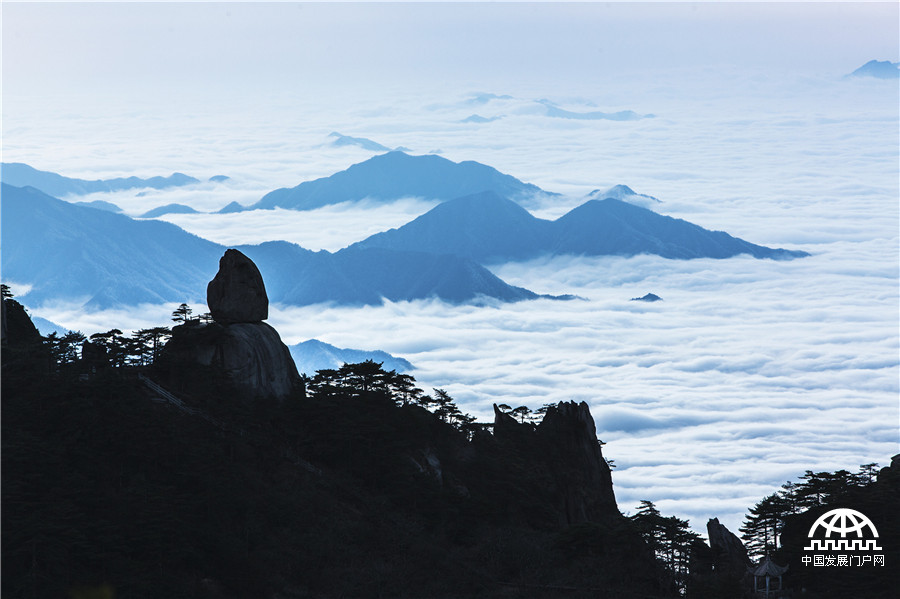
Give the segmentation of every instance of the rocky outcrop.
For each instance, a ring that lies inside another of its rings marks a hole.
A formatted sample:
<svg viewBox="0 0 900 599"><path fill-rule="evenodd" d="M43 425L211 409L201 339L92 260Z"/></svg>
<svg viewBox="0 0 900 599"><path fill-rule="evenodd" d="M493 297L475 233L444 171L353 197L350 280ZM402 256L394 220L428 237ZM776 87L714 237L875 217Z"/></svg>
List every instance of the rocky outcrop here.
<svg viewBox="0 0 900 599"><path fill-rule="evenodd" d="M707 529L713 564L713 571L721 576L739 579L743 577L751 563L745 547L739 538L719 522L717 518L711 518L707 524Z"/></svg>
<svg viewBox="0 0 900 599"><path fill-rule="evenodd" d="M262 277L255 263L238 250L228 248L219 262L219 270L207 288L207 303L214 320L221 324L248 323L260 322L268 318L268 300Z"/></svg>
<svg viewBox="0 0 900 599"><path fill-rule="evenodd" d="M496 404L493 405L494 417L493 431L496 438L502 438L518 435L523 427L512 416L507 413L502 411Z"/></svg>
<svg viewBox="0 0 900 599"><path fill-rule="evenodd" d="M602 522L619 515L612 485L611 471L602 454L600 443L597 438L595 424L587 403L561 402L555 406L550 406L536 431L537 435L547 452L547 458L552 466L551 471L556 482L561 524L569 526L586 522Z"/></svg>
<svg viewBox="0 0 900 599"><path fill-rule="evenodd" d="M602 454L593 419L586 403L562 402L548 408L542 422L536 426L530 423L520 423L494 405L495 417L493 431L498 451L514 454L504 456L504 460L514 462L523 461L528 464L529 476L542 478L553 504L550 511L555 514L560 528L586 523L605 523L620 516L612 487L611 471Z"/></svg>
<svg viewBox="0 0 900 599"><path fill-rule="evenodd" d="M229 248L220 260L218 272L207 288L208 295L207 302L215 322L206 324L194 320L173 328L171 340L166 344L162 357L165 362L179 364L195 364L220 369L230 382L251 396L284 398L301 385L299 374L290 352L275 329L262 321L268 314L268 302L263 281L256 265L242 253Z"/></svg>
<svg viewBox="0 0 900 599"><path fill-rule="evenodd" d="M0 326L3 345L8 345L12 348L19 348L40 345L41 341L41 335L23 306L17 301L13 299L3 299L2 304L2 322Z"/></svg>
<svg viewBox="0 0 900 599"><path fill-rule="evenodd" d="M231 382L253 396L283 398L290 394L300 381L298 372L287 347L281 340L276 330L267 323L239 323L224 325L218 323L181 325L173 329L173 337L165 347L165 359L183 363L191 363L219 368Z"/></svg>

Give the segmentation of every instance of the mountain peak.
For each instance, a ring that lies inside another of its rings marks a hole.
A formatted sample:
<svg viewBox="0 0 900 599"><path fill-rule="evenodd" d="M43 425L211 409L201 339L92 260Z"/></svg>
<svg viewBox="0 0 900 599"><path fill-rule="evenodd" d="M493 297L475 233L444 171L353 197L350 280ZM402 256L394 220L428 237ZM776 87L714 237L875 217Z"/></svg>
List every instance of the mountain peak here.
<svg viewBox="0 0 900 599"><path fill-rule="evenodd" d="M390 148L367 138L354 137L342 134L338 132L331 132L328 137L334 138L332 145L340 147L345 146L357 146L366 150L379 152L390 151Z"/></svg>
<svg viewBox="0 0 900 599"><path fill-rule="evenodd" d="M848 75L854 77L873 77L883 79L895 79L900 78L900 63L895 63L888 61L871 60Z"/></svg>
<svg viewBox="0 0 900 599"><path fill-rule="evenodd" d="M62 176L53 172L38 170L24 163L2 163L2 182L18 187L30 186L55 197L63 197L69 195L81 195L97 192L104 192L143 188L164 189L170 187L183 186L200 182L196 178L177 172L167 177L156 176L144 179L135 176L102 180L87 180Z"/></svg>
<svg viewBox="0 0 900 599"><path fill-rule="evenodd" d="M247 210L245 207L236 201L233 201L228 204L219 210L217 213L222 214L240 212Z"/></svg>
<svg viewBox="0 0 900 599"><path fill-rule="evenodd" d="M492 167L473 161L455 162L434 154L412 155L402 151L395 150L375 156L330 176L304 182L293 188L284 188L272 191L251 208L270 208L279 207L298 210L307 210L338 203L365 199L382 202L388 202L407 197L415 197L443 201L491 189L502 196L514 199L529 197L544 192L536 186L502 173Z"/></svg>
<svg viewBox="0 0 900 599"><path fill-rule="evenodd" d="M435 253L445 253L470 258L484 264L511 253L516 255L527 254L544 245L544 227L549 223L536 218L518 204L491 190L487 190L446 201L398 229L392 229L372 236L350 247L378 247L394 249L414 249Z"/></svg>
<svg viewBox="0 0 900 599"><path fill-rule="evenodd" d="M589 200L553 222L537 218L516 203L491 191L487 191L447 201L400 228L374 235L350 247L383 248L449 253L467 257L484 264L532 259L543 255L620 255L655 254L666 258L685 259L704 257L725 258L745 253L761 258L791 258L808 255L804 252L772 249L750 243L722 232L710 231L686 221L665 216L643 207L611 197Z"/></svg>
<svg viewBox="0 0 900 599"><path fill-rule="evenodd" d="M168 214L195 214L199 212L188 205L176 203L171 203L154 208L141 215L140 218L154 218Z"/></svg>
<svg viewBox="0 0 900 599"><path fill-rule="evenodd" d="M594 199L604 199L611 198L639 206L645 208L650 208L662 202L660 200L652 196L637 193L632 189L626 185L618 184L605 191L595 190L589 193L587 197Z"/></svg>

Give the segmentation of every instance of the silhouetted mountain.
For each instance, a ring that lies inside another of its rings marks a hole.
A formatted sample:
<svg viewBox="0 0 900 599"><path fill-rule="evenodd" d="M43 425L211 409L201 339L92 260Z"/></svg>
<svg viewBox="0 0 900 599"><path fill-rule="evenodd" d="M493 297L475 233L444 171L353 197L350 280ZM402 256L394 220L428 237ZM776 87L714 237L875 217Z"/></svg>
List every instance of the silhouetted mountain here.
<svg viewBox="0 0 900 599"><path fill-rule="evenodd" d="M545 253L554 243L552 223L536 218L515 202L501 197L492 190L454 199L441 204L402 227L376 234L352 246L362 248L377 247L401 250L416 248L425 252L454 254L471 258L481 263L487 263L515 259L526 259Z"/></svg>
<svg viewBox="0 0 900 599"><path fill-rule="evenodd" d="M363 362L369 360L382 364L382 368L387 371L393 370L402 373L408 373L414 369L413 365L405 359L395 357L388 353L380 350L370 351L354 349L340 348L315 339L311 339L288 347L299 371L311 376L318 370L338 368L346 363L351 364Z"/></svg>
<svg viewBox="0 0 900 599"><path fill-rule="evenodd" d="M883 61L871 60L851 73L849 76L854 77L873 77L883 79L893 79L900 78L900 63L893 63L889 61Z"/></svg>
<svg viewBox="0 0 900 599"><path fill-rule="evenodd" d="M31 319L35 326L39 331L41 335L45 336L55 332L60 336L65 334L69 331L67 328L41 317L32 316Z"/></svg>
<svg viewBox="0 0 900 599"><path fill-rule="evenodd" d="M117 205L113 203L101 200L96 200L88 202L72 202L77 205L110 212L115 213L123 213L122 209Z"/></svg>
<svg viewBox="0 0 900 599"><path fill-rule="evenodd" d="M707 257L724 258L744 253L760 258L791 258L808 255L804 252L766 248L732 237L726 233L711 231L685 221L657 214L649 210L614 199L591 200L553 222L536 218L515 203L492 192L486 192L445 202L402 227L374 235L352 246L358 248L416 249L429 252L445 252L471 258L483 264L503 261L524 260L543 255L635 255L645 253L680 259Z"/></svg>
<svg viewBox="0 0 900 599"><path fill-rule="evenodd" d="M19 188L2 184L2 271L7 280L31 284L33 288L21 298L32 305L51 299L86 301L93 307L105 307L122 304L157 303L173 301L194 301L214 272L222 247L192 235L172 224L160 221L136 221L126 216L74 205L51 197L33 188Z"/></svg>
<svg viewBox="0 0 900 599"><path fill-rule="evenodd" d="M492 93L479 93L475 94L464 102L465 104L474 105L482 105L494 100L509 100L513 99L513 96L507 95L499 95Z"/></svg>
<svg viewBox="0 0 900 599"><path fill-rule="evenodd" d="M502 116L488 117L484 117L477 114L473 114L459 122L466 123L486 123L495 121L503 118Z"/></svg>
<svg viewBox="0 0 900 599"><path fill-rule="evenodd" d="M222 214L241 212L248 209L236 201L233 201L216 212Z"/></svg>
<svg viewBox="0 0 900 599"><path fill-rule="evenodd" d="M203 301L203 289L217 269L218 259L227 248L192 235L169 223L152 220L137 221L125 216L72 205L30 188L17 188L2 184L2 267L5 280L32 285L32 289L21 297L32 306L51 299L85 301L90 308L102 308L125 304ZM435 297L452 302L468 302L486 296L507 302L538 297L532 292L508 285L473 261L455 256L384 250L344 250L337 253L313 252L287 242L270 242L255 246L240 246L241 250L255 262L266 279L270 299L277 303L300 305L322 302L357 305Z"/></svg>
<svg viewBox="0 0 900 599"><path fill-rule="evenodd" d="M230 179L230 177L223 175L216 175L209 178L210 183L211 182L222 182L226 181Z"/></svg>
<svg viewBox="0 0 900 599"><path fill-rule="evenodd" d="M604 459L586 403L549 406L540 425L503 422L496 435L461 412L448 394L427 397L412 378L398 377L366 362L315 378L277 402L233 382L217 358L206 366L159 358L151 367L105 364L103 350L90 360L61 361L46 350L22 307L4 301L11 320L1 358L4 418L0 419L3 456L3 597L355 597L486 598L621 597L680 597L658 582L663 572L640 533L616 508L609 465ZM222 326L194 324L176 327L162 354L179 338Z"/></svg>
<svg viewBox="0 0 900 599"><path fill-rule="evenodd" d="M653 114L642 115L630 110L620 111L613 113L608 113L600 111L580 112L576 112L562 109L552 102L545 99L536 102L546 107L545 114L550 117L583 120L604 120L623 121L638 120L646 118L654 118Z"/></svg>
<svg viewBox="0 0 900 599"><path fill-rule="evenodd" d="M506 301L517 301L538 298L533 292L509 285L472 260L451 255L442 255L411 251L396 251L379 248L367 249L345 249L333 254L325 251L313 252L284 241L275 241L253 246L237 246L256 263L263 275L271 301L291 305L305 305L327 302L349 305L379 305L385 300L404 301L434 297L453 303L470 302L484 296Z"/></svg>
<svg viewBox="0 0 900 599"><path fill-rule="evenodd" d="M328 136L334 138L332 145L340 147L347 146L356 146L366 150L378 152L389 152L391 149L370 139L353 137L341 134L337 132L333 132Z"/></svg>
<svg viewBox="0 0 900 599"><path fill-rule="evenodd" d="M720 231L711 231L683 220L661 215L646 209L613 199L593 200L578 207L554 222L558 235L554 253L584 255L621 255L654 254L667 258L685 259L698 258L726 258L741 254L749 254L757 258L770 258L781 259L808 256L806 252L770 248L753 244Z"/></svg>
<svg viewBox="0 0 900 599"><path fill-rule="evenodd" d="M606 191L598 190L593 190L587 196L588 199L599 200L610 198L618 200L639 206L650 209L661 203L660 200L652 196L636 193L629 187L625 185L616 185Z"/></svg>
<svg viewBox="0 0 900 599"><path fill-rule="evenodd" d="M53 197L62 197L68 195L82 195L90 193L115 191L138 188L148 188L161 189L198 183L199 180L181 173L175 173L166 178L158 176L145 179L136 177L118 178L103 180L86 180L66 177L52 172L41 171L22 163L1 163L0 179L4 183L18 187L31 186Z"/></svg>
<svg viewBox="0 0 900 599"><path fill-rule="evenodd" d="M632 298L630 301L634 301L653 302L662 301L662 297L652 293L648 293L641 297Z"/></svg>
<svg viewBox="0 0 900 599"><path fill-rule="evenodd" d="M140 218L154 218L168 214L197 214L198 211L189 206L183 204L173 203L154 208L141 215Z"/></svg>
<svg viewBox="0 0 900 599"><path fill-rule="evenodd" d="M268 193L250 209L279 207L300 210L312 209L327 205L367 198L379 201L390 201L405 197L418 197L437 200L446 200L487 190L491 190L506 197L517 199L544 192L535 185L528 184L488 166L472 161L456 163L436 155L412 156L396 150L370 159L328 177L305 182L293 188L283 188Z"/></svg>

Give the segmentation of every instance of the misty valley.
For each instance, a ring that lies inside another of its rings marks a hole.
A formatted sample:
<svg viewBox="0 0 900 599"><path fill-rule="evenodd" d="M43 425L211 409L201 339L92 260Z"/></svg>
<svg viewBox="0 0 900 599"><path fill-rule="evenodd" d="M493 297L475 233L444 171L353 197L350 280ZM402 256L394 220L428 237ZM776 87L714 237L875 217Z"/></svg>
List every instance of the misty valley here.
<svg viewBox="0 0 900 599"><path fill-rule="evenodd" d="M543 295L508 284L485 267L551 258L655 254L667 260L727 259L738 255L780 261L810 257L806 251L769 248L652 212L657 200L622 185L588 194L586 202L556 220L538 219L505 194L527 204L544 191L484 166L390 152L313 183L315 202L425 194L440 203L399 228L375 234L338 252L314 252L282 240L227 249L146 215L133 220L111 204L61 201L41 191L71 181L56 174L3 165L3 271L34 305L81 297L84 310L107 310L129 305L183 301L171 314L175 327L157 326L126 334L117 327L87 336L41 319L53 331L43 335L4 284L4 476L30 481L5 492L7 524L6 591L13 596L50 593L199 596L510 596L722 597L746 594L755 562L795 559L801 550L803 524L839 504L862 505L896 528L889 506L900 485L897 466L862 465L859 472L810 472L752 508L738 532L710 518L705 541L686 519L665 515L646 498L625 516L613 491L615 460L604 457L588 403L567 401L513 407L497 399L490 422L465 412L444 388L418 388L413 363L385 352L344 349L313 339L288 347L268 323L270 296L282 306L364 306L426 299L495 311L505 302L591 302L575 295ZM789 573L787 584L825 593L864 588L874 598L888 586L883 576L836 580ZM39 495L44 503L40 524L29 524L30 505ZM440 181L466 180L473 187L440 193ZM47 434L72 440L40 453ZM163 554L163 583L146 561ZM662 297L649 293L630 302L662 302ZM83 537L75 556L66 548ZM353 190L342 180L355 171ZM208 283L211 262L219 269Z"/></svg>
<svg viewBox="0 0 900 599"><path fill-rule="evenodd" d="M195 3L46 3L4 2L0 187L0 477L0 593L5 598L362 599L366 598L879 599L897 596L900 541L900 177L900 6L896 3Z"/></svg>

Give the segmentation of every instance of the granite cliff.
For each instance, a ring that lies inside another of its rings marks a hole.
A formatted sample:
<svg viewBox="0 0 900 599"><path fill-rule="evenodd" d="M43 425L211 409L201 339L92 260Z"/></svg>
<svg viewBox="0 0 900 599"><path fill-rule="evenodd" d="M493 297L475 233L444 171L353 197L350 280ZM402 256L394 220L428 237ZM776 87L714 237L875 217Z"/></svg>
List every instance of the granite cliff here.
<svg viewBox="0 0 900 599"><path fill-rule="evenodd" d="M534 467L539 468L546 473L548 490L554 504L551 512L555 517L560 528L589 523L608 523L621 517L616 504L609 465L603 457L594 422L587 403L562 402L548 408L540 424L520 423L495 405L494 437L503 450L521 455Z"/></svg>
<svg viewBox="0 0 900 599"><path fill-rule="evenodd" d="M173 328L172 338L164 349L162 359L169 363L194 364L221 369L231 383L254 396L271 397L282 400L300 385L300 378L290 352L275 329L262 321L268 318L268 300L263 280L256 265L238 250L228 249L220 260L218 272L207 288L207 300L214 322L203 324L198 321L189 321Z"/></svg>

